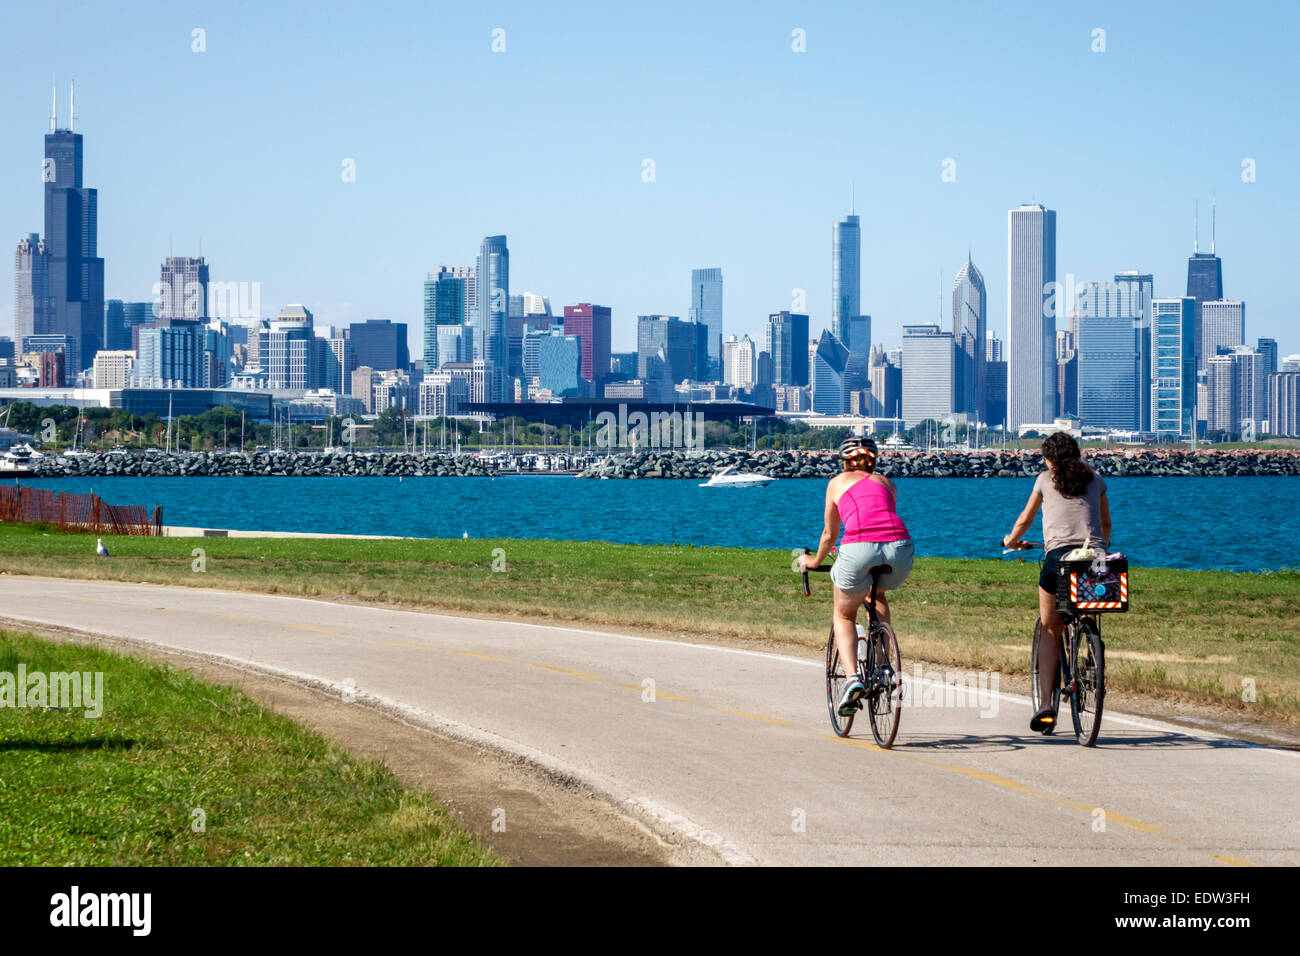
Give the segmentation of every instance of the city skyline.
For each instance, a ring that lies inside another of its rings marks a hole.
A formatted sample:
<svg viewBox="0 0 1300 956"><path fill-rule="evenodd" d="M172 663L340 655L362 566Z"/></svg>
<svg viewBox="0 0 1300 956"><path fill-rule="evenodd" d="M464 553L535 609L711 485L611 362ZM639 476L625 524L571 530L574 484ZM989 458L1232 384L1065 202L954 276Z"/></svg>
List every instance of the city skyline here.
<svg viewBox="0 0 1300 956"><path fill-rule="evenodd" d="M1194 200L1218 196L1230 295L1251 302L1249 335L1278 338L1284 352L1296 351L1277 249L1297 202L1280 177L1295 131L1256 108L1233 113L1246 82L1290 69L1269 40L1228 29L1211 44L1224 74L1197 104L1242 154L1133 160L1131 153L1039 136L998 119L985 134L939 135L949 110L918 111L955 79L951 68L882 89L871 128L890 134L890 150L857 150L867 132L845 130L844 145L817 153L834 108L857 113L846 101L804 108L807 136L789 136L789 122L741 104L739 87L719 88L732 136L699 137L694 113L686 115L695 149L663 122L699 72L671 79L662 98L644 105L620 78L615 62L630 51L629 24L612 13L558 29L523 7L498 13L510 39L503 54L490 52L491 22L454 10L440 27L456 40L444 66L417 65L408 46L387 38L375 47L393 62L376 80L344 89L327 76L319 92L255 60L278 30L291 31L293 20L272 12L206 15L207 50L192 52L189 23L173 17L121 37L105 7L63 21L66 61L79 79L78 131L87 133L87 181L115 199L101 210L99 255L107 260L105 298L145 299L170 237L177 255L194 255L200 236L215 280L260 281L268 315L285 303L306 302L324 325L387 317L419 329L422 303L416 281L443 263L465 263L484 234L509 235L515 284L565 302L597 302L613 309L615 349L632 346L636 314L687 314L683 278L691 269L718 265L727 278L723 333L761 338L767 314L804 311L816 331L831 324L824 230L854 206L862 218L862 312L873 315L873 340L897 343L903 326L928 319L935 270L952 275L970 248L988 278L989 327L1002 336L1006 296L996 265L1007 242L1001 216L1029 193L1060 214L1058 273L1091 282L1133 265L1155 276L1155 296L1183 295ZM1105 52L1093 52L1090 21L1038 13L1024 24L979 31L974 70L952 106L986 97L990 109L1017 91L1004 64L1012 51L1055 64L1044 90L1023 91L1031 106L1069 88L1079 115L1110 115L1121 91L1138 93L1150 117L1175 104L1177 83L1192 84L1211 43L1181 23L1101 4L1094 19L1109 26ZM487 162L466 136L462 153L420 152L432 199L411 196L385 158L420 149L421 134L398 116L422 116L399 76L446 77L506 92L502 116L539 144ZM729 63L757 49L761 63L739 72L745 78L781 68L792 89L776 102L823 89L849 35L877 36L857 12L769 12L741 24L716 54ZM207 96L215 83L230 101L158 156L141 148L151 115L174 115L176 91L117 76L109 66L134 52L147 71L182 71ZM18 75L0 115L10 130L36 129L47 107L49 63L17 45L7 48ZM558 159L547 147L588 122L585 106L635 102L653 111L645 131L619 119L580 161ZM614 50L593 48L582 72L615 78L608 91L582 88L569 68L531 90L525 81L540 62L600 34ZM0 191L0 217L13 241L42 227L35 203L17 178ZM1161 76L1140 61L1158 40L1185 39L1188 65ZM313 21L313 42L301 51L308 64L336 55L351 36ZM922 41L902 22L885 25L894 43L879 45L882 66L901 61ZM978 24L960 10L923 41L941 52ZM15 134L2 145L0 161L17 170L33 160L31 142ZM302 111L284 130L298 138L285 150L271 135L291 94ZM50 25L32 9L17 6L10 38ZM13 279L0 279L0 331L13 328ZM681 37L663 23L648 30L698 52L709 29ZM309 127L324 109L326 91L345 108L331 112L330 135ZM623 218L629 228L615 243L594 242ZM1244 157L1259 160L1258 182L1241 181ZM807 53L790 50L794 28L807 30ZM267 147L230 150L232 132ZM356 182L340 181L340 163L356 162ZM552 98L536 121L526 121L541 94ZM769 150L744 147L779 131ZM643 159L654 159L654 181L643 181ZM1117 140L1134 119L1117 113ZM942 179L946 159L954 159L955 180ZM371 25L343 15L365 37ZM807 297L802 309L790 301L797 288ZM1096 195L1099 162L1107 191ZM726 16L707 11L703 26Z"/></svg>

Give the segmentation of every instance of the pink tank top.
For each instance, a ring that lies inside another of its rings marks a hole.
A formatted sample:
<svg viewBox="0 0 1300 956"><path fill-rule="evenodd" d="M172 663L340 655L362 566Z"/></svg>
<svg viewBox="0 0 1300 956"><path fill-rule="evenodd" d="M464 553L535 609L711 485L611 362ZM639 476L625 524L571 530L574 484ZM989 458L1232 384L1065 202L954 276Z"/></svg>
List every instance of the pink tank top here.
<svg viewBox="0 0 1300 956"><path fill-rule="evenodd" d="M904 524L897 514L893 497L886 486L868 477L864 477L851 486L840 495L837 504L844 530L842 543L871 542L890 542L908 538L909 534Z"/></svg>

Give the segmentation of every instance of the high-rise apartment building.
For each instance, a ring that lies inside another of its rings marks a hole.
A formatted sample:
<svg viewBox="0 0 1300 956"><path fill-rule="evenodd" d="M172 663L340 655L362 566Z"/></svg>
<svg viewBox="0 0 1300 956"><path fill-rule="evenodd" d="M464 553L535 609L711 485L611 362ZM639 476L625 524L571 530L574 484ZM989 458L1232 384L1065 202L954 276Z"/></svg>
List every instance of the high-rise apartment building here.
<svg viewBox="0 0 1300 956"><path fill-rule="evenodd" d="M1131 431L1139 429L1140 378L1138 357L1132 316L1095 315L1081 310L1079 322L1077 357L1077 414L1085 425Z"/></svg>
<svg viewBox="0 0 1300 956"><path fill-rule="evenodd" d="M1195 300L1190 297L1152 299L1153 323L1152 331L1153 353L1152 408L1151 417L1152 429L1159 437L1190 438L1196 426L1196 319Z"/></svg>
<svg viewBox="0 0 1300 956"><path fill-rule="evenodd" d="M773 368L773 385L804 387L809 386L809 318L806 314L783 311L769 315L766 333L766 352L771 356Z"/></svg>
<svg viewBox="0 0 1300 956"><path fill-rule="evenodd" d="M1056 313L1061 305L1056 294L1056 213L1039 204L1024 204L1008 213L1008 336L1006 345L1008 366L1007 425L1013 429L1022 424L1051 421L1055 414L1057 379L1055 352Z"/></svg>
<svg viewBox="0 0 1300 956"><path fill-rule="evenodd" d="M1278 344L1274 338L1260 337L1257 341L1256 349L1263 357L1263 363L1267 374L1273 374L1277 372L1279 367L1278 354Z"/></svg>
<svg viewBox="0 0 1300 956"><path fill-rule="evenodd" d="M1201 368L1208 368L1208 359L1224 351L1228 351L1245 344L1244 329L1244 302L1231 300L1206 300L1198 304L1199 316Z"/></svg>
<svg viewBox="0 0 1300 956"><path fill-rule="evenodd" d="M477 308L472 320L474 327L474 359L492 363L501 371L500 375L487 375L488 384L498 390L487 400L494 401L507 401L507 372L509 368L508 319L509 295L509 254L505 235L486 236L481 245L476 267L477 291Z"/></svg>
<svg viewBox="0 0 1300 956"><path fill-rule="evenodd" d="M1271 374L1268 378L1268 406L1269 432L1274 435L1285 437L1300 437L1300 369Z"/></svg>
<svg viewBox="0 0 1300 956"><path fill-rule="evenodd" d="M724 382L743 389L752 389L756 383L756 364L758 351L750 337L746 334L738 339L731 335L723 344Z"/></svg>
<svg viewBox="0 0 1300 956"><path fill-rule="evenodd" d="M454 269L442 265L437 271L428 273L424 286L423 317L423 362L426 373L437 368L442 361L461 361L461 355L443 358L438 349L439 329L446 326L462 326L467 322L466 301L466 284L473 270L460 267Z"/></svg>
<svg viewBox="0 0 1300 956"><path fill-rule="evenodd" d="M93 387L97 389L121 389L126 387L132 376L136 354L129 350L101 350L94 358L92 366L92 375Z"/></svg>

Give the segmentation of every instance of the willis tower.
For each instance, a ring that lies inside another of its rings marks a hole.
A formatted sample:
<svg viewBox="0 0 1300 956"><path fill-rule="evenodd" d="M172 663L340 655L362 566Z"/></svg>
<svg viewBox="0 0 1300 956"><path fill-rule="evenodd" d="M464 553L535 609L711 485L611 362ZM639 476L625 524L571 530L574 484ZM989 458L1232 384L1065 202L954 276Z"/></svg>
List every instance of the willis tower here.
<svg viewBox="0 0 1300 956"><path fill-rule="evenodd" d="M83 137L75 131L75 86L70 95L70 114L67 128L58 128L56 104L52 104L49 133L45 135L45 160L43 165L45 242L48 253L51 307L50 333L68 335L76 343L79 369L68 368L69 377L91 366L95 353L103 347L102 332L104 321L104 260L97 255L97 190L83 186Z"/></svg>

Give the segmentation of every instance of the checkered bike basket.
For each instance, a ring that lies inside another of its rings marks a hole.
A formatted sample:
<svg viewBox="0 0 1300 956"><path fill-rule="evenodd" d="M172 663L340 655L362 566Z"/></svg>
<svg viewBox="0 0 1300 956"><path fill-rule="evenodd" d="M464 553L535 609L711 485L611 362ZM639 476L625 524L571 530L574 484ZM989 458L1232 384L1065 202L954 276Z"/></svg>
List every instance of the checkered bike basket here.
<svg viewBox="0 0 1300 956"><path fill-rule="evenodd" d="M1105 571L1093 570L1093 560L1062 561L1059 566L1057 589L1057 602L1058 610L1071 613L1124 612L1128 611L1128 572L1127 559L1121 556L1106 562Z"/></svg>

